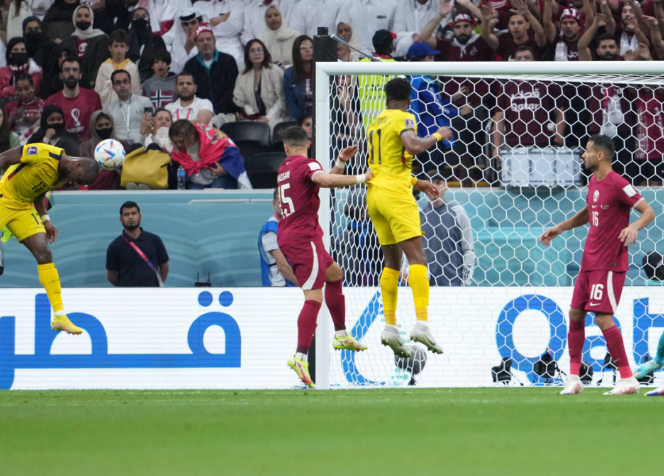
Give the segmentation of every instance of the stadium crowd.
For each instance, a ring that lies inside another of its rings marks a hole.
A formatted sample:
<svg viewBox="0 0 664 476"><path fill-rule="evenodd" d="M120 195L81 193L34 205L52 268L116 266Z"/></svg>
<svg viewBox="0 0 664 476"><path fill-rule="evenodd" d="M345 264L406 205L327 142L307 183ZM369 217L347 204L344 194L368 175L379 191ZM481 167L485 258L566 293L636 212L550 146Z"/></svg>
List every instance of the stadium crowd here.
<svg viewBox="0 0 664 476"><path fill-rule="evenodd" d="M326 26L353 47L388 61L615 61L664 59L664 9L661 0L456 0L200 0L192 3L188 0L5 0L0 8L0 152L25 143L44 142L64 148L69 155L90 154L101 140L112 137L123 142L128 154L122 171L105 171L89 189L152 189L177 188L177 170L184 168L187 188L271 188L275 178L250 159L257 153L280 152L279 131L290 124L310 124L313 105L312 76L313 36L319 26ZM413 111L419 119L418 132L423 136L443 125L450 125L455 135L419 157L420 172L435 166L445 179L465 185L497 183L486 171L501 169L501 155L522 148L581 148L590 135L600 132L613 136L619 155L615 169L638 185L662 185L664 145L662 90L649 86L623 87L619 85L536 82L413 76ZM333 136L357 142L370 122L366 83L339 77L334 103ZM168 128L183 119L195 127L179 127L180 146L174 151ZM340 61L368 60L341 43L337 53ZM211 127L220 129L230 136L221 149L210 144ZM224 150L223 157L206 157Z"/></svg>

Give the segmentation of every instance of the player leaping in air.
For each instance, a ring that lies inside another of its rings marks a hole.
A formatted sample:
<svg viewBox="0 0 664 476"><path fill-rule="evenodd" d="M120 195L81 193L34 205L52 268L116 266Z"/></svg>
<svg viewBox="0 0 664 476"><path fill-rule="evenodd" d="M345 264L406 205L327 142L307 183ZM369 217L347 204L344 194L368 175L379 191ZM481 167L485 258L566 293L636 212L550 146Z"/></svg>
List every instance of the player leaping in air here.
<svg viewBox="0 0 664 476"><path fill-rule="evenodd" d="M37 260L39 279L46 291L54 312L54 318L51 325L53 330L66 332L70 334L81 334L83 330L71 323L64 310L61 295L61 286L59 277L48 245L56 240L58 231L46 213L45 196L50 190L66 182L83 185L93 183L99 172L99 166L96 161L90 158L79 158L65 155L63 149L43 144L33 144L8 150L0 155L0 171L5 170L0 183L0 230L6 226L19 242L25 245Z"/></svg>
<svg viewBox="0 0 664 476"><path fill-rule="evenodd" d="M332 188L364 183L371 178L371 171L357 176L342 175L347 161L357 153L358 146L348 147L342 151L330 173L326 173L317 161L307 158L309 143L305 130L299 127L291 127L282 132L282 139L287 157L278 170L278 193L282 214L278 230L278 246L290 264L305 297L305 302L298 319L298 343L295 355L288 360L288 364L298 375L305 385L314 387L308 370L307 355L316 327L318 314L323 302L323 287L325 286L324 298L335 326L333 348L359 351L368 349L347 333L345 322L345 300L342 290L342 270L329 254L322 241L323 232L319 224L318 212L320 204L319 193L320 187Z"/></svg>
<svg viewBox="0 0 664 476"><path fill-rule="evenodd" d="M385 85L386 104L387 108L376 118L367 131L369 151L369 164L373 177L368 186L367 201L369 215L376 231L385 259L385 263L380 282L386 326L381 337L382 344L391 347L397 356L410 357L396 326L396 315L399 273L403 252L410 263L408 280L413 293L417 322L410 334L411 340L422 343L432 352L442 354L443 350L435 341L428 324L429 283L426 253L423 249L420 216L416 201L412 193L413 186L433 199L439 198L440 192L429 182L416 179L412 174L412 161L414 156L427 150L439 141L453 138L450 128L442 127L430 136L419 138L416 132L415 116L407 112L410 102L412 88L408 80L401 78L394 78Z"/></svg>
<svg viewBox="0 0 664 476"><path fill-rule="evenodd" d="M579 274L576 281L569 315L570 323L568 338L570 361L570 374L561 395L579 394L583 389L579 374L585 338L585 320L587 312L594 312L596 322L603 334L608 349L620 372L621 378L613 390L604 395L614 395L638 393L640 386L630 368L622 336L613 319L619 303L629 263L628 246L636 243L638 232L649 224L655 217L654 211L632 185L628 181L612 170L611 164L615 156L615 149L612 139L604 135L595 135L589 139L583 157L586 169L593 173L589 183L585 207L571 218L546 231L539 239L543 244L549 245L553 239L564 231L590 223ZM629 223L630 212L633 207L642 215L633 223Z"/></svg>

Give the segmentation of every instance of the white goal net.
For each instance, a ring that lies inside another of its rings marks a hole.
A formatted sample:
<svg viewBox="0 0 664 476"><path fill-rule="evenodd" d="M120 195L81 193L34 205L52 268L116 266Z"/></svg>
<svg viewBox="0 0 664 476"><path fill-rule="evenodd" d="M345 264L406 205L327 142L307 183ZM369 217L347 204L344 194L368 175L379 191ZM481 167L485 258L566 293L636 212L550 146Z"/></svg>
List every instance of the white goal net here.
<svg viewBox="0 0 664 476"><path fill-rule="evenodd" d="M363 186L322 192L321 222L333 256L343 269L349 331L370 348L364 353L336 352L326 345L316 346L318 387L407 386L557 385L569 367L567 347L568 312L574 283L580 267L587 227L565 233L547 247L537 241L543 231L583 209L588 179L581 156L590 136L602 133L612 137L617 150L613 170L631 180L655 210L659 218L640 233L638 243L630 249L630 267L616 318L621 328L632 365L653 357L664 323L664 296L643 268L643 258L657 251L664 255L660 217L664 174L664 88L659 63L319 63L316 72L316 158L329 168L341 149L353 143L361 146L347 173L360 174L367 168L367 126L385 107L383 84L397 75L407 78L413 87L411 110L418 119L417 129L423 137L441 126L450 126L455 136L413 159L414 175L433 181L444 193L444 200L432 204L426 196L418 197L431 283L429 317L434 335L446 352L438 357L410 342L409 333L416 321L412 293L404 280L400 286L397 313L398 328L415 356L409 361L396 361L391 350L379 344L384 322L379 283L383 264L382 254L366 208L366 191ZM593 372L592 384L612 385L612 370L604 340L589 314L583 360ZM317 342L330 342L329 316L320 316Z"/></svg>

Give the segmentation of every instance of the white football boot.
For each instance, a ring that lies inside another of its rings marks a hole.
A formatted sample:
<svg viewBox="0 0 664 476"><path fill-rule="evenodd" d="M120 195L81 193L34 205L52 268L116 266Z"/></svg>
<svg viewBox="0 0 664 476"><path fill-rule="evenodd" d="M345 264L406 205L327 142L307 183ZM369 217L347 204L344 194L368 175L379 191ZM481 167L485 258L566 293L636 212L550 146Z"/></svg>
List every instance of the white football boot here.
<svg viewBox="0 0 664 476"><path fill-rule="evenodd" d="M428 325L417 322L411 331L410 336L411 340L424 344L427 348L430 351L437 354L443 354L443 349L436 343L434 338Z"/></svg>
<svg viewBox="0 0 664 476"><path fill-rule="evenodd" d="M639 393L640 388L640 384L635 377L631 377L626 379L621 378L616 385L614 389L608 392L604 393L604 395L622 395Z"/></svg>
<svg viewBox="0 0 664 476"><path fill-rule="evenodd" d="M381 343L386 346L391 347L395 355L402 358L410 358L411 354L405 346L397 328L390 326L386 326L382 333L381 338Z"/></svg>
<svg viewBox="0 0 664 476"><path fill-rule="evenodd" d="M574 395L583 392L583 386L579 376L575 375L569 375L564 388L560 393L560 395Z"/></svg>

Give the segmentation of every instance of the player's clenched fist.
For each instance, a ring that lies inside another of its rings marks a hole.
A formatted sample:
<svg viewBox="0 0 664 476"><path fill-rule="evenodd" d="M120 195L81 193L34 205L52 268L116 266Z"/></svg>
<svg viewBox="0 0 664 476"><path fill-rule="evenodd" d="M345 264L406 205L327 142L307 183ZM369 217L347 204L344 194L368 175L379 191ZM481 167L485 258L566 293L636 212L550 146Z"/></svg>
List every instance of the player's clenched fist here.
<svg viewBox="0 0 664 476"><path fill-rule="evenodd" d="M442 140L450 140L454 137L453 136L452 130L448 127L440 127L436 132L442 136Z"/></svg>
<svg viewBox="0 0 664 476"><path fill-rule="evenodd" d="M543 244L547 246L549 246L552 240L559 235L562 231L562 229L558 225L551 228L544 232L542 236L538 240Z"/></svg>

